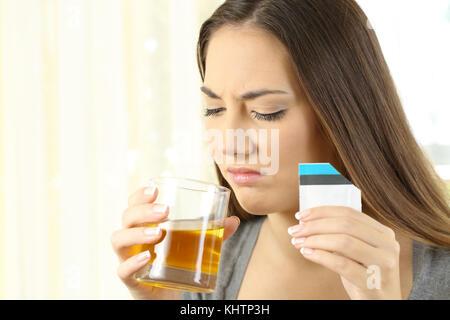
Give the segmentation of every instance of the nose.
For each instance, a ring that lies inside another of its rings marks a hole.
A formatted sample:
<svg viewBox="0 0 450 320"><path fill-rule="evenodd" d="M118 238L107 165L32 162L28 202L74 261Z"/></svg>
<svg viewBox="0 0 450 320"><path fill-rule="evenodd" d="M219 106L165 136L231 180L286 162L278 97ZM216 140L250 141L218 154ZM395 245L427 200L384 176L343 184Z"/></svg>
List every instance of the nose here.
<svg viewBox="0 0 450 320"><path fill-rule="evenodd" d="M227 108L227 110L216 127L213 129L214 133L213 147L210 141L210 148L212 147L215 159L217 163L224 162L229 164L236 163L236 157L237 159L237 163L245 163L254 157L257 151L257 133L256 129L249 127L247 122L245 120L245 107L243 110L239 105L234 105ZM251 160L253 164L255 160Z"/></svg>
<svg viewBox="0 0 450 320"><path fill-rule="evenodd" d="M257 149L257 138L256 129L250 128L245 129L243 128L226 128L223 137L224 137L222 153L228 157L235 157L235 156L247 158L254 153Z"/></svg>

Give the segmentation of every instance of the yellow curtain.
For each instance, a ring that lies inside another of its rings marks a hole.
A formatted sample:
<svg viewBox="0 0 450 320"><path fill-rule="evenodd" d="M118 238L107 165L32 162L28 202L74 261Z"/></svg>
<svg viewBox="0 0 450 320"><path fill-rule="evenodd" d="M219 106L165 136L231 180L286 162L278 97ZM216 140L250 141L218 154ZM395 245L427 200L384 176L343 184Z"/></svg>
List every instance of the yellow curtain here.
<svg viewBox="0 0 450 320"><path fill-rule="evenodd" d="M207 166L202 135L200 81L195 58L199 25L224 1L202 0L0 0L0 184L0 299L129 299L128 292L116 275L117 260L109 242L110 234L120 227L122 211L126 208L128 195L153 176L161 174L181 175L216 182L211 162Z"/></svg>

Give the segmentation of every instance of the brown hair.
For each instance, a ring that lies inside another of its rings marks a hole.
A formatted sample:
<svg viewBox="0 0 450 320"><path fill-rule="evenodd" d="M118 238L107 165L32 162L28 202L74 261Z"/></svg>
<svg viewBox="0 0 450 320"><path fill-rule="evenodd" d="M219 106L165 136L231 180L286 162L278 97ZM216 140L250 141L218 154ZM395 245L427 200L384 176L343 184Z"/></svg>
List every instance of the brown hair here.
<svg viewBox="0 0 450 320"><path fill-rule="evenodd" d="M391 75L375 33L362 9L352 0L226 0L201 27L198 42L197 60L202 79L205 75L205 63L208 42L214 32L223 25L253 25L273 34L288 48L303 90L312 106L322 128L334 147L339 159L341 173L351 180L362 192L363 211L375 219L413 239L429 244L450 247L450 222L449 194L442 179L436 174L433 166L416 141L410 129ZM228 214L234 214L244 219L251 219L252 215L242 209L232 191ZM231 188L215 164L220 185Z"/></svg>

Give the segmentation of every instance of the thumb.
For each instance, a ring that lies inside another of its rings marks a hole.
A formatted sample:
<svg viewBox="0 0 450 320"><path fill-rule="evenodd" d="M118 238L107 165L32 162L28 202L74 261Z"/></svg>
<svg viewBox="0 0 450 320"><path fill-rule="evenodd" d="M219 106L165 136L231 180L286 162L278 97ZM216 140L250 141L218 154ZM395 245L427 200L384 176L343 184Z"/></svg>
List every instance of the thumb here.
<svg viewBox="0 0 450 320"><path fill-rule="evenodd" d="M227 217L224 222L224 231L223 240L225 240L232 236L235 232L237 229L240 223L240 219L236 216L230 216L232 217Z"/></svg>

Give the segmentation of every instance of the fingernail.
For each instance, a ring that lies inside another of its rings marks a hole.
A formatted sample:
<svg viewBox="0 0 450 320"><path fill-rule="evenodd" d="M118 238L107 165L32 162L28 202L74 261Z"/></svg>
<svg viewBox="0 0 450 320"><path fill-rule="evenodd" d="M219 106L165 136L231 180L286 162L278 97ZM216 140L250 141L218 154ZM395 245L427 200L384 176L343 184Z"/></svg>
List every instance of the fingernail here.
<svg viewBox="0 0 450 320"><path fill-rule="evenodd" d="M155 191L156 188L152 186L153 187L148 187L145 189L144 190L144 195L153 195Z"/></svg>
<svg viewBox="0 0 450 320"><path fill-rule="evenodd" d="M153 212L161 213L165 213L167 211L168 207L167 205L163 204L155 204L152 209Z"/></svg>
<svg viewBox="0 0 450 320"><path fill-rule="evenodd" d="M311 214L311 210L309 209L307 209L300 212L298 212L295 214L295 218L298 220L303 219L307 217Z"/></svg>
<svg viewBox="0 0 450 320"><path fill-rule="evenodd" d="M236 220L237 220L238 224L238 227L240 225L240 221L239 217L235 216L231 216Z"/></svg>
<svg viewBox="0 0 450 320"><path fill-rule="evenodd" d="M300 250L300 253L304 255L310 254L314 251L313 250L309 248L305 248L303 246Z"/></svg>
<svg viewBox="0 0 450 320"><path fill-rule="evenodd" d="M295 233L296 232L300 231L303 227L303 223L293 226L289 227L288 229L288 233L291 235Z"/></svg>
<svg viewBox="0 0 450 320"><path fill-rule="evenodd" d="M144 261L150 258L150 253L147 249L146 251L140 253L137 257L137 261L140 262Z"/></svg>
<svg viewBox="0 0 450 320"><path fill-rule="evenodd" d="M161 230L160 227L148 227L150 228L145 228L144 230L144 234L147 235L159 235Z"/></svg>
<svg viewBox="0 0 450 320"><path fill-rule="evenodd" d="M296 244L300 244L304 242L305 240L305 238L303 237L301 238L293 238L292 237L291 242L294 246Z"/></svg>

